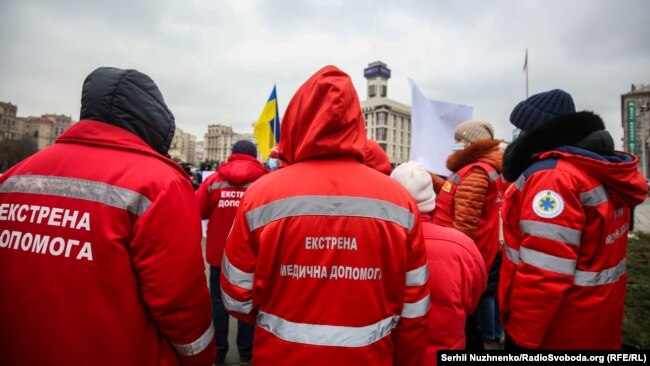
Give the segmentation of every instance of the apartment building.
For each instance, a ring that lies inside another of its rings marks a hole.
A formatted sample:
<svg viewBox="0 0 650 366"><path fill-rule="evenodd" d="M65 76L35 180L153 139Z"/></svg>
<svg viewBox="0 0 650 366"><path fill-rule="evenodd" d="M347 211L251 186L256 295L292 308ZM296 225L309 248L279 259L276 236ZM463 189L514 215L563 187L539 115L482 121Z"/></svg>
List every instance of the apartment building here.
<svg viewBox="0 0 650 366"><path fill-rule="evenodd" d="M174 136L171 143L169 153L170 157L176 161L190 163L196 166L197 165L196 154L196 136L185 132L180 127L176 127Z"/></svg>
<svg viewBox="0 0 650 366"><path fill-rule="evenodd" d="M225 162L231 153L233 144L239 140L246 139L256 144L256 141L252 133L240 133L234 132L231 126L216 124L208 126L208 132L204 136L203 157L204 155L206 161L215 162L218 164Z"/></svg>

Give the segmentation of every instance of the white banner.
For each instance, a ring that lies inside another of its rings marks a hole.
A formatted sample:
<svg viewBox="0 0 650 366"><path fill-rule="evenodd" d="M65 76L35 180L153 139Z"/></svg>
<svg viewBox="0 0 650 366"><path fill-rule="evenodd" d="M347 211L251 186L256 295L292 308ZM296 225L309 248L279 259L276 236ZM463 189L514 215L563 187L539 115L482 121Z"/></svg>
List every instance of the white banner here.
<svg viewBox="0 0 650 366"><path fill-rule="evenodd" d="M425 97L420 91L413 80L409 78L412 94L411 137L410 160L420 163L429 171L441 175L447 176L451 173L446 167L447 157L452 153L451 149L455 142L454 137L454 129L461 122L472 119L473 113L473 107L431 100Z"/></svg>

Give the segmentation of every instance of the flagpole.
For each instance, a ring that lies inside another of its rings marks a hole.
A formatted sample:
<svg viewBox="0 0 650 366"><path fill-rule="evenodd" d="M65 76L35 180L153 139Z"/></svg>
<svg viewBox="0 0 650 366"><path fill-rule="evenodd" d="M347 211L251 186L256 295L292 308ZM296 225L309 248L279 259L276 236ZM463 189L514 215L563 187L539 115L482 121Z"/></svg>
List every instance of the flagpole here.
<svg viewBox="0 0 650 366"><path fill-rule="evenodd" d="M526 77L526 99L528 98L529 94L529 88L528 69L528 51L526 47L525 65Z"/></svg>
<svg viewBox="0 0 650 366"><path fill-rule="evenodd" d="M274 84L274 89L276 97L276 102L275 106L276 106L275 114L273 124L273 135L271 143L271 146L275 146L277 143L277 138L279 131L278 131L280 126L279 125L278 103L276 84Z"/></svg>

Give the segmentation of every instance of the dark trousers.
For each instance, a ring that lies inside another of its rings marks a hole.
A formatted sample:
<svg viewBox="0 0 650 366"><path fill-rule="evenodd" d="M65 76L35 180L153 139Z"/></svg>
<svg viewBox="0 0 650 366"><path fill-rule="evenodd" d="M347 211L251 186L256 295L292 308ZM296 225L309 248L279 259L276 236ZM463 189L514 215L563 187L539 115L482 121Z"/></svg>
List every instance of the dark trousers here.
<svg viewBox="0 0 650 366"><path fill-rule="evenodd" d="M504 349L507 350L526 350L527 348L521 346L515 343L510 336L509 336L506 331L505 336L505 344Z"/></svg>
<svg viewBox="0 0 650 366"><path fill-rule="evenodd" d="M221 295L220 282L220 268L211 266L210 269L210 284L213 318L217 350L217 354L216 363L224 363L229 347L228 339L229 327L229 315L224 306ZM253 339L255 325L246 323L238 320L238 325L236 341L240 357L240 361L244 362L252 359Z"/></svg>
<svg viewBox="0 0 650 366"><path fill-rule="evenodd" d="M477 313L475 312L467 318L465 326L466 344L466 351L483 351L484 349L483 337L478 326Z"/></svg>

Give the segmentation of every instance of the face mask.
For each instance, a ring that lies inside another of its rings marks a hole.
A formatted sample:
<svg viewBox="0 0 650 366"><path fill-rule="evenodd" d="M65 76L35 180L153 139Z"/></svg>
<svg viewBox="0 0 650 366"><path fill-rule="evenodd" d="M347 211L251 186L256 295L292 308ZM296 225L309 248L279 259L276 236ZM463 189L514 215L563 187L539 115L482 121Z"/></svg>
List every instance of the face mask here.
<svg viewBox="0 0 650 366"><path fill-rule="evenodd" d="M279 165L278 163L278 159L274 158L269 158L268 163L269 168L270 170L274 170L278 169Z"/></svg>
<svg viewBox="0 0 650 366"><path fill-rule="evenodd" d="M457 143L453 145L451 149L453 151L459 151L464 149L465 148L465 144L463 143Z"/></svg>

